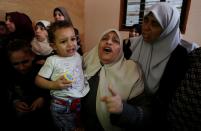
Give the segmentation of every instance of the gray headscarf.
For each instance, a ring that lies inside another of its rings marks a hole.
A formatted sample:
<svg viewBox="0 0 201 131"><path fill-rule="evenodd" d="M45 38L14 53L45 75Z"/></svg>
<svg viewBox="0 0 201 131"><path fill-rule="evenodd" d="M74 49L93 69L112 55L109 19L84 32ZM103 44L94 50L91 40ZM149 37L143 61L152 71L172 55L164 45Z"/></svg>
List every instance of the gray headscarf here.
<svg viewBox="0 0 201 131"><path fill-rule="evenodd" d="M167 63L169 59L171 54L180 42L179 18L180 16L178 10L172 6L166 3L162 2L159 3L154 5L153 5L148 12L148 14L151 12L157 20L163 29L163 30L159 38L152 43L147 43L144 41L142 36L135 38L131 38L131 49L133 53L131 56L131 59L138 61L141 65L144 72L146 81L146 85L145 89L148 93L152 94L156 92L158 88L160 83L159 83Z"/></svg>

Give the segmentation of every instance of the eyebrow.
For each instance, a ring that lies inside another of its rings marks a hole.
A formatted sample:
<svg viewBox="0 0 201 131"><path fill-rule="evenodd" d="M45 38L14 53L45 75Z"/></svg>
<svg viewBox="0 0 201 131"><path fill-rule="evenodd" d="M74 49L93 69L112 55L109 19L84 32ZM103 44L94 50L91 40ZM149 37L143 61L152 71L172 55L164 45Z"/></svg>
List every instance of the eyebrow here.
<svg viewBox="0 0 201 131"><path fill-rule="evenodd" d="M17 62L13 62L12 65L16 66L20 64L25 64L29 62L31 60L26 59L28 60L25 60Z"/></svg>

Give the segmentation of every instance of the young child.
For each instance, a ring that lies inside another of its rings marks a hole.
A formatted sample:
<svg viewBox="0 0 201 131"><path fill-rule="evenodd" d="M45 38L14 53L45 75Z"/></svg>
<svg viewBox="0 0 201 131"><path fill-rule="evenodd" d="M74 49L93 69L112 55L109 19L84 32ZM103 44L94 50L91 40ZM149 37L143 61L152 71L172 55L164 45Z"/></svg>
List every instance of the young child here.
<svg viewBox="0 0 201 131"><path fill-rule="evenodd" d="M77 43L76 38L72 24L71 24L66 21L59 21L51 24L49 31L49 40L53 48L56 52L56 55L51 56L47 58L45 63L39 72L36 78L36 84L42 88L50 89L50 93L52 97L51 104L51 111L55 123L58 128L63 131L68 131L72 130L76 128L76 119L79 113L80 107L80 98L85 96L89 90L88 83L84 81L84 77L82 67L82 60L80 55L76 52L77 47Z"/></svg>
<svg viewBox="0 0 201 131"><path fill-rule="evenodd" d="M69 14L68 15L68 11L63 7L56 7L55 9L54 7L53 14L54 19L55 23L57 21L61 21L65 20L72 24L73 25L72 21ZM81 48L82 44L81 46L81 41L79 31L78 29L74 27L75 34L77 38L77 52L81 55L83 55L82 46Z"/></svg>
<svg viewBox="0 0 201 131"><path fill-rule="evenodd" d="M34 29L35 31L35 36L31 43L32 49L32 50L36 55L36 60L38 64L44 64L45 61L47 57L53 53L53 50L48 41L48 30L47 32L48 27L50 24L50 22L45 20L40 20L38 21L37 21Z"/></svg>

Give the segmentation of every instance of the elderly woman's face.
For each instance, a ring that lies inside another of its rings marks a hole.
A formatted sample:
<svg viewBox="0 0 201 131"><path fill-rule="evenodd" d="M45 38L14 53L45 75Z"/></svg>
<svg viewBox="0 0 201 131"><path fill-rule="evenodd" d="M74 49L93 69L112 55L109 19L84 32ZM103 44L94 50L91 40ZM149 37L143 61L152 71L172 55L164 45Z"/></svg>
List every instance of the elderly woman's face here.
<svg viewBox="0 0 201 131"><path fill-rule="evenodd" d="M150 43L154 41L158 38L159 38L159 37L163 30L162 28L152 13L151 13L146 16L144 18L142 26L142 34L144 41Z"/></svg>
<svg viewBox="0 0 201 131"><path fill-rule="evenodd" d="M115 32L110 32L106 34L102 37L102 38L99 45L99 57L101 61L103 64L107 64L111 63L115 61L119 55L120 49L121 51L120 40L118 36Z"/></svg>

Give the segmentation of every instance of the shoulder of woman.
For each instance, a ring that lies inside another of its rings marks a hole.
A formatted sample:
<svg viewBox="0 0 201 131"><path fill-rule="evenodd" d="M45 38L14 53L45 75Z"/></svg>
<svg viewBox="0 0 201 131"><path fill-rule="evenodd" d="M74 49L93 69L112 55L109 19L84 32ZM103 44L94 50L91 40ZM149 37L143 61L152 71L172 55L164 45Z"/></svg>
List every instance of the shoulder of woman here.
<svg viewBox="0 0 201 131"><path fill-rule="evenodd" d="M139 37L134 37L130 38L130 39L131 46L130 47L131 49L137 47L135 46L139 45L139 42L140 44L143 40L142 36L137 36Z"/></svg>

